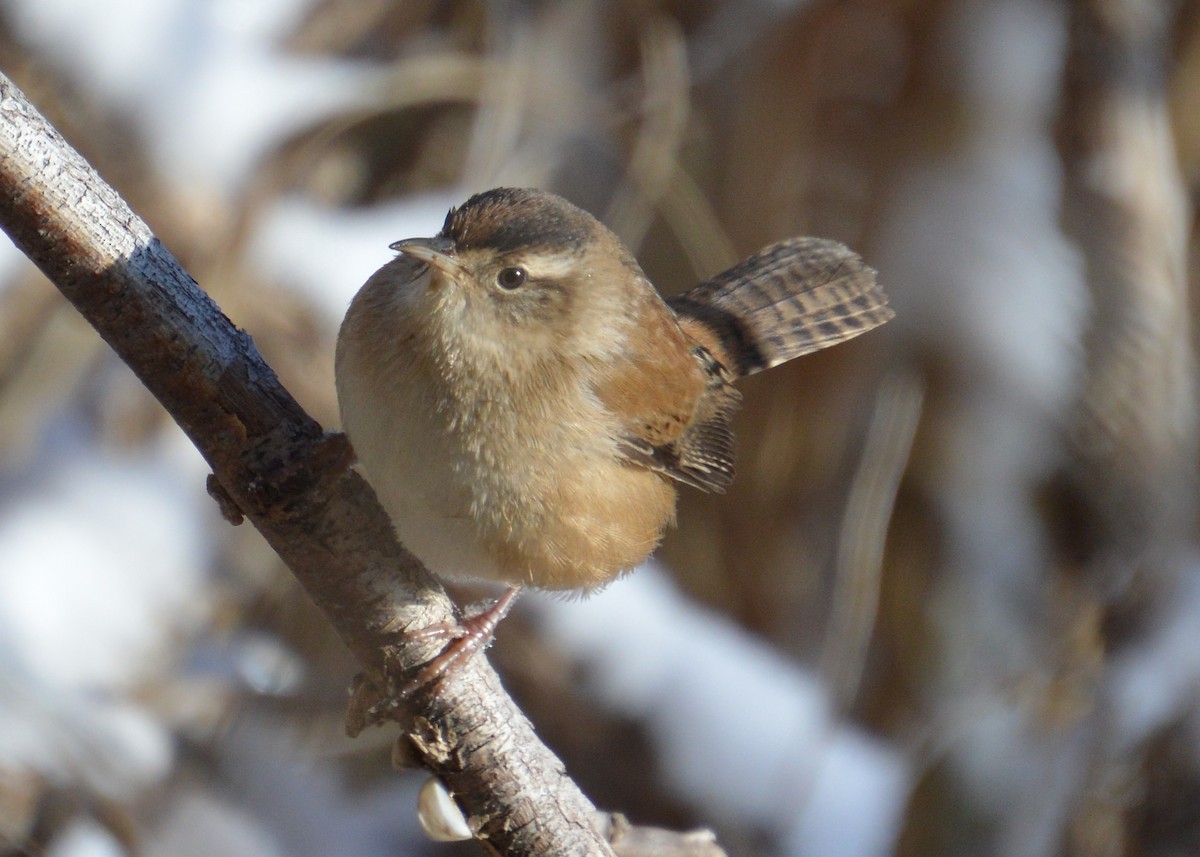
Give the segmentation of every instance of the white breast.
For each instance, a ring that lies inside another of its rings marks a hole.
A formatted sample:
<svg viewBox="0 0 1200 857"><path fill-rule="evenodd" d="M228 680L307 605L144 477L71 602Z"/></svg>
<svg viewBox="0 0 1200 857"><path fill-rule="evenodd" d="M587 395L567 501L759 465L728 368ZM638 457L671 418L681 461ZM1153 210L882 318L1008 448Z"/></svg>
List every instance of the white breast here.
<svg viewBox="0 0 1200 857"><path fill-rule="evenodd" d="M452 579L473 578L496 579L500 574L479 543L477 529L471 517L472 493L458 476L461 451L449 431L445 414L439 412L437 401L403 374L385 379L378 365L366 366L354 348L340 348L337 381L343 424L368 478L393 522L400 540L437 575Z"/></svg>

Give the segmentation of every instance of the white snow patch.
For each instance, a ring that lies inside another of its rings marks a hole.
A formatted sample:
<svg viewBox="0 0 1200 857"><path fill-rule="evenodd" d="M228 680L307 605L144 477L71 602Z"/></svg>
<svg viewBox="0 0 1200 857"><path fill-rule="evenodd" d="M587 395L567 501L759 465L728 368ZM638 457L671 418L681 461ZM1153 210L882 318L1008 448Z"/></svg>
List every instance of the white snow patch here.
<svg viewBox="0 0 1200 857"><path fill-rule="evenodd" d="M53 839L45 853L45 857L125 857L127 851L109 830L91 819L81 818L70 823L68 827Z"/></svg>
<svg viewBox="0 0 1200 857"><path fill-rule="evenodd" d="M138 463L90 457L69 462L20 503L0 512L0 623L21 661L45 681L64 686L113 688L129 685L165 650L182 623L193 627L203 615L202 581L205 554L194 508L171 480Z"/></svg>
<svg viewBox="0 0 1200 857"><path fill-rule="evenodd" d="M791 854L837 853L846 857L890 854L908 792L908 770L898 751L835 718L827 691L812 677L726 619L689 602L653 564L581 602L565 602L534 594L527 599L550 636L589 669L589 689L603 704L642 721L658 746L658 765L671 786L715 818L729 818L774 829Z"/></svg>
<svg viewBox="0 0 1200 857"><path fill-rule="evenodd" d="M87 455L67 455L42 481L24 488L20 501L0 509L0 766L35 771L62 785L83 783L98 793L124 798L167 775L173 755L170 732L129 694L151 675L168 666L172 653L205 616L203 520L192 497L151 458L100 457L89 451Z"/></svg>
<svg viewBox="0 0 1200 857"><path fill-rule="evenodd" d="M329 209L299 198L282 199L261 217L250 246L251 261L268 275L298 289L333 322L340 321L352 297L372 273L395 255L388 247L391 243L405 238L431 236L439 231L449 208L465 199L466 195L454 187L441 191L415 195L400 202L359 211Z"/></svg>
<svg viewBox="0 0 1200 857"><path fill-rule="evenodd" d="M311 5L312 0L271 0L262 4L239 0L110 0L104 3L78 3L71 0L5 1L3 9L20 39L67 70L74 79L97 97L116 105L141 126L162 170L176 179L233 193L265 151L295 132L332 113L371 102L387 71L351 61L287 56L276 43Z"/></svg>

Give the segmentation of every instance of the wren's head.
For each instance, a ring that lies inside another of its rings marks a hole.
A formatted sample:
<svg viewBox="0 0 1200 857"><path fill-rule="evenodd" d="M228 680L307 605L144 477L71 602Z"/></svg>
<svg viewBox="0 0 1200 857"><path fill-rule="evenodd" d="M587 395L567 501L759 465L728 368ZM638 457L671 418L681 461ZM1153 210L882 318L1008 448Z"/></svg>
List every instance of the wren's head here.
<svg viewBox="0 0 1200 857"><path fill-rule="evenodd" d="M472 196L461 206L450 211L438 236L397 241L392 248L429 265L429 276L412 279L406 311L421 316L456 350L476 349L480 357L489 352L501 357L518 349L528 356L543 356L552 348L558 357L574 358L609 352L626 333L619 321L628 317L636 296L650 288L636 262L612 232L588 213L557 196L540 190L499 188Z"/></svg>
<svg viewBox="0 0 1200 857"><path fill-rule="evenodd" d="M558 196L534 189L498 188L472 196L462 206L449 210L439 237L451 240L459 251L486 249L498 254L523 253L536 250L548 254L577 255L585 251L589 241L595 241L597 231L607 231L594 217Z"/></svg>

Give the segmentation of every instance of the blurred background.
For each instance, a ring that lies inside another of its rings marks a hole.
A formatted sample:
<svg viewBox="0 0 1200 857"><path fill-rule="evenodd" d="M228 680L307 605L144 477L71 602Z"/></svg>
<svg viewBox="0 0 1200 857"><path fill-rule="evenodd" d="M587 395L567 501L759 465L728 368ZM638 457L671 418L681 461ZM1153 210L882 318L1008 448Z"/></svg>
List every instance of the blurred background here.
<svg viewBox="0 0 1200 857"><path fill-rule="evenodd" d="M237 325L247 328L290 390L327 427L337 426L331 353L348 299L400 238L436 233L449 206L493 185L535 185L562 193L615 228L663 291L676 292L783 236L812 233L846 241L878 269L898 316L880 331L748 380L739 418L739 479L727 496L684 495L677 526L649 566L586 601L528 597L502 627L490 656L544 737L595 802L645 825L713 827L731 855L1182 855L1200 853L1200 563L1195 548L1196 406L1190 283L1197 275L1192 211L1200 176L1200 8L1161 0L545 0L107 0L0 0L0 68L131 203ZM205 465L152 399L65 302L5 240L0 249L0 851L41 855L467 855L479 846L427 843L415 823L420 773L389 770L387 729L347 741L341 723L353 664L255 531L227 526L204 492Z"/></svg>

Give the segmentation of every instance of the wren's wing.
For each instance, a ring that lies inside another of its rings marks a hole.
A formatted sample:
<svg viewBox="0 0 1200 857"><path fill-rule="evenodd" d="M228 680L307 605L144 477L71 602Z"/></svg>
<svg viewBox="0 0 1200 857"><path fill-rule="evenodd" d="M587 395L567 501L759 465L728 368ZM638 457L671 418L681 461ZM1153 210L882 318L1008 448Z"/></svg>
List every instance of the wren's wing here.
<svg viewBox="0 0 1200 857"><path fill-rule="evenodd" d="M733 479L733 440L729 420L738 400L731 373L703 346L688 336L655 292L647 286L636 311L640 320L636 335L627 342L623 359L609 361L592 377L594 393L619 423L618 451L632 465L653 470L672 480L704 490L723 490Z"/></svg>
<svg viewBox="0 0 1200 857"><path fill-rule="evenodd" d="M875 272L856 254L837 241L802 236L774 244L711 279L667 301L687 329L693 329L686 321L693 320L708 330L713 337L696 337L717 347L718 357L736 377L742 377L864 333L893 317L884 292L876 281Z"/></svg>
<svg viewBox="0 0 1200 857"><path fill-rule="evenodd" d="M734 442L731 419L740 397L732 385L732 377L705 347L695 346L689 355L703 374L704 386L689 404L691 411L686 420L678 420L672 426L662 420L663 410L656 407L657 420L629 420L619 447L628 461L658 472L673 480L704 491L724 491L734 478Z"/></svg>

